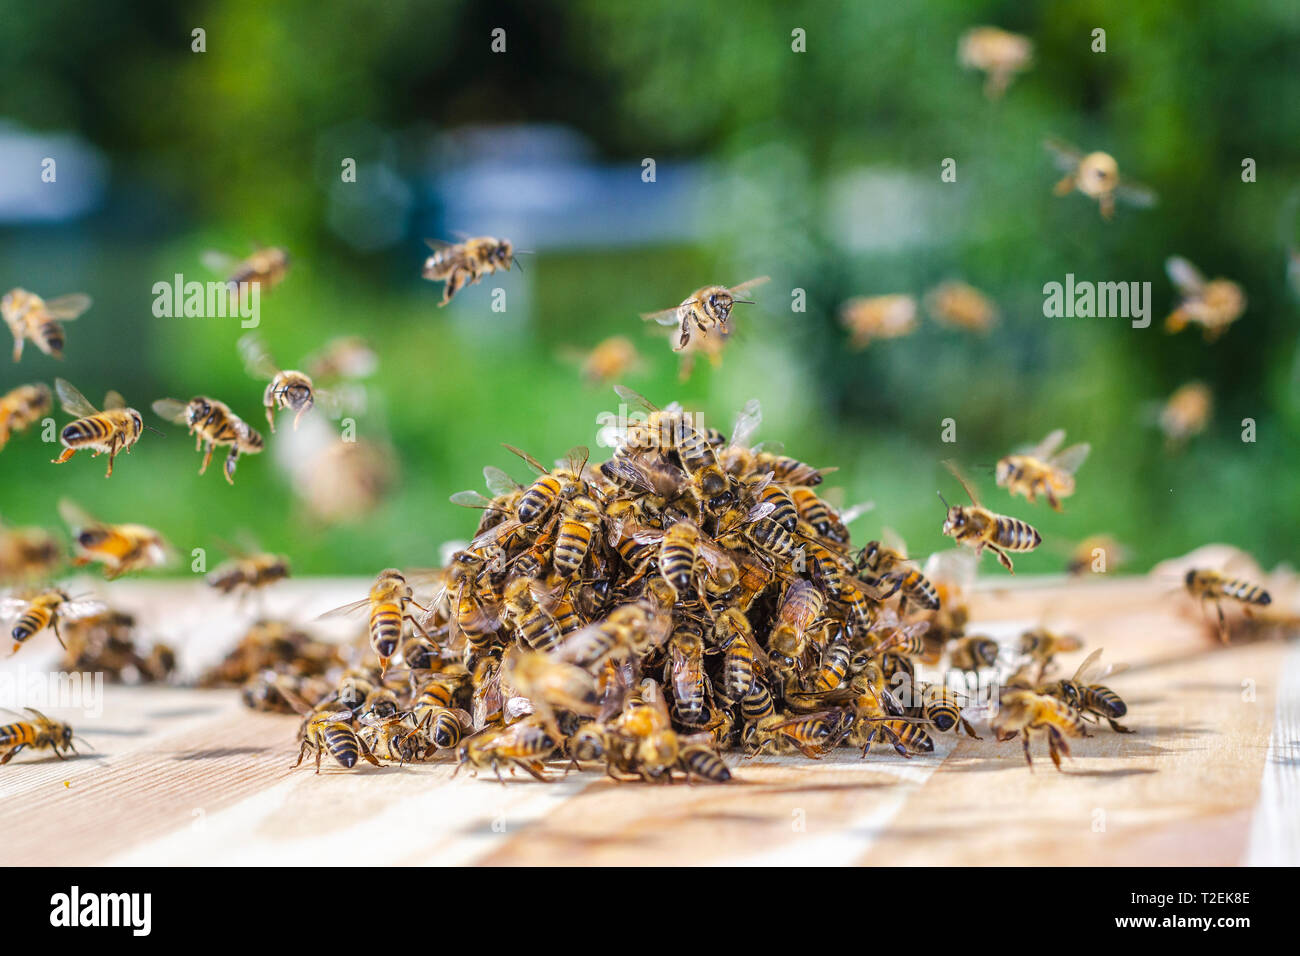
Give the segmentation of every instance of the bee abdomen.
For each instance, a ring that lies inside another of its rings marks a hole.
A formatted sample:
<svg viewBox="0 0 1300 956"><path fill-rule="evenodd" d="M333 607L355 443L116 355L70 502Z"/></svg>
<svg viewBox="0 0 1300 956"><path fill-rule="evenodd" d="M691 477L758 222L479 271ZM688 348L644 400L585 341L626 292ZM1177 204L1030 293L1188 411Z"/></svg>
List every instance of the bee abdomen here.
<svg viewBox="0 0 1300 956"><path fill-rule="evenodd" d="M324 731L324 740L326 748L339 764L349 769L356 765L359 757L359 745L355 734L349 727L341 726L331 727Z"/></svg>
<svg viewBox="0 0 1300 956"><path fill-rule="evenodd" d="M566 576L572 575L579 569L590 547L592 539L592 530L580 522L563 522L555 547L554 562L557 570Z"/></svg>
<svg viewBox="0 0 1300 956"><path fill-rule="evenodd" d="M1082 695L1083 701L1086 707L1107 717L1117 718L1125 716L1127 712L1127 707L1124 701L1114 692L1105 686L1092 686L1084 688Z"/></svg>
<svg viewBox="0 0 1300 956"><path fill-rule="evenodd" d="M1041 537L1037 530L1026 522L1012 517L999 515L997 519L995 539L998 545L1012 551L1030 551L1041 545Z"/></svg>
<svg viewBox="0 0 1300 956"><path fill-rule="evenodd" d="M25 722L16 722L0 727L0 746L10 746L18 744L33 744L35 737L32 726Z"/></svg>
<svg viewBox="0 0 1300 956"><path fill-rule="evenodd" d="M432 741L441 749L449 749L455 747L460 741L463 731L461 724L454 714L443 712L438 715L433 722L431 733Z"/></svg>
<svg viewBox="0 0 1300 956"><path fill-rule="evenodd" d="M372 647L383 658L391 657L395 652L400 641L403 628L403 616L401 610L392 605L385 605L378 608L372 613L370 621L370 634Z"/></svg>
<svg viewBox="0 0 1300 956"><path fill-rule="evenodd" d="M731 775L728 767L718 754L710 748L698 746L692 746L685 749L680 756L680 762L690 773L708 780L719 783L728 781Z"/></svg>
<svg viewBox="0 0 1300 956"><path fill-rule="evenodd" d="M61 355L65 344L65 335L61 326L56 321L48 321L39 328L38 335L44 349L47 353L57 357Z"/></svg>
<svg viewBox="0 0 1300 956"><path fill-rule="evenodd" d="M1271 597L1267 591L1260 587L1241 580L1232 580L1225 583L1224 590L1227 595L1245 603L1263 606L1271 603Z"/></svg>
<svg viewBox="0 0 1300 956"><path fill-rule="evenodd" d="M96 443L101 442L111 434L112 428L99 417L89 417L76 420L65 426L61 433L61 439L65 445L72 446Z"/></svg>

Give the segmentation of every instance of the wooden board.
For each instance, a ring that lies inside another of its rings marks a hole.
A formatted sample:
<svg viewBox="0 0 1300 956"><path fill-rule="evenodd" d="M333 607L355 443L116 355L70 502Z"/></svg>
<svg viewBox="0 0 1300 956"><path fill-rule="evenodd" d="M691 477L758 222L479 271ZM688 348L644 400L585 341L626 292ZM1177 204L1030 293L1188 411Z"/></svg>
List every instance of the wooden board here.
<svg viewBox="0 0 1300 956"><path fill-rule="evenodd" d="M1017 742L996 744L979 721L980 741L942 734L935 755L905 759L844 749L828 760L729 757L736 779L731 786L618 784L595 772L552 771L555 783L457 775L447 762L355 771L294 769L296 718L251 713L228 691L105 686L100 716L51 708L94 744L96 753L68 761L26 752L0 770L0 862L7 864L335 864L341 849L358 848L371 864L1085 864L1089 865L1299 863L1300 646L1278 640L1222 649L1209 640L1201 620L1181 614L1165 589L1143 578L1078 584L1038 580L976 595L978 630L1008 638L1043 620L1077 632L1133 668L1112 682L1129 703L1132 736L1101 729L1075 746L1062 774L1040 753L1031 772ZM206 595L199 584L128 583L113 591L115 602L140 614L143 628L182 645L182 665L193 672L223 653L252 613ZM365 591L365 581L296 581L277 590L272 608L306 617ZM58 650L48 634L3 663L0 676L9 695L42 678Z"/></svg>

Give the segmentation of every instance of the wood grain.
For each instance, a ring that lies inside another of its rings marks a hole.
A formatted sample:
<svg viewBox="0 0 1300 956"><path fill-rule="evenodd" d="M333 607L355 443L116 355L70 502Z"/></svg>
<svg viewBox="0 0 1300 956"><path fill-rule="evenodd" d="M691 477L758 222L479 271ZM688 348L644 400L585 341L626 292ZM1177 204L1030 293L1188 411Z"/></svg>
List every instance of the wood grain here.
<svg viewBox="0 0 1300 956"><path fill-rule="evenodd" d="M568 773L556 762L551 783L454 774L449 763L343 771L294 768L296 718L249 713L231 691L105 686L102 716L53 710L92 742L97 752L67 761L27 752L0 770L0 862L7 864L335 864L341 853L363 852L372 864L994 864L1177 864L1300 863L1296 743L1300 735L1300 648L1277 640L1223 649L1156 584L1144 578L1094 582L1028 581L976 595L974 628L1004 639L1042 621L1077 632L1132 668L1111 682L1130 704L1131 736L1102 729L1075 744L1062 774L1040 753L1031 772L1017 742L996 744L979 721L983 741L943 734L935 755L910 759L844 749L822 762L788 757L730 758L736 782L727 786L618 784L593 771ZM254 610L214 600L197 585L134 582L113 593L121 605L139 611L148 631L176 640L191 673L221 655ZM265 609L307 617L364 591L365 581L287 582ZM33 646L5 662L0 673L30 676L51 665L56 648Z"/></svg>

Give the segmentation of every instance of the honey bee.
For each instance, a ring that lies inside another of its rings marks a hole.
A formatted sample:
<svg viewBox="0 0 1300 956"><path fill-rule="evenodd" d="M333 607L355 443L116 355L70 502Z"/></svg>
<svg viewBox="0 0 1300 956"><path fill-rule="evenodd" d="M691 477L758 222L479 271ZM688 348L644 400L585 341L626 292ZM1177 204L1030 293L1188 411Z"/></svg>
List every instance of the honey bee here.
<svg viewBox="0 0 1300 956"><path fill-rule="evenodd" d="M46 417L52 411L52 396L49 387L42 383L18 386L0 398L0 451L4 448L13 433L22 431Z"/></svg>
<svg viewBox="0 0 1300 956"><path fill-rule="evenodd" d="M546 603L547 594L540 581L519 575L508 582L503 597L501 617L503 623L517 630L520 638L527 646L537 650L547 651L556 646L562 636L558 623L552 615Z"/></svg>
<svg viewBox="0 0 1300 956"><path fill-rule="evenodd" d="M294 430L296 430L303 415L314 407L317 402L326 403L328 396L323 392L316 389L311 378L303 372L295 370L281 370L274 362L259 336L249 332L238 341L238 348L248 372L255 379L270 380L263 393L263 402L269 426L273 434L275 430L274 416L276 411L287 408L294 411Z"/></svg>
<svg viewBox="0 0 1300 956"><path fill-rule="evenodd" d="M55 379L55 388L65 412L76 417L60 432L60 440L65 449L52 463L65 463L80 450L91 449L94 457L107 453L109 457L106 477L111 477L115 458L120 451L129 451L140 438L144 429L158 430L144 424L141 414L133 408L129 408L120 394L114 391L107 392L104 401L105 410L101 412L88 402L82 394L65 379Z"/></svg>
<svg viewBox="0 0 1300 956"><path fill-rule="evenodd" d="M679 721L690 727L700 727L708 717L708 702L711 692L711 686L705 670L705 647L700 626L691 622L686 622L674 631L667 644L668 660L665 670L665 683L672 687L673 695L673 709Z"/></svg>
<svg viewBox="0 0 1300 956"><path fill-rule="evenodd" d="M852 647L845 635L843 626L836 624L835 635L825 642L822 648L820 661L816 670L811 673L806 682L809 692L818 695L834 690L843 684L849 676L853 654Z"/></svg>
<svg viewBox="0 0 1300 956"><path fill-rule="evenodd" d="M518 499L515 509L516 518L524 525L533 525L549 515L557 505L586 490L584 474L590 451L584 446L576 446L566 454L566 464L552 470L548 469L532 456L510 445L503 446L521 458L538 473L539 477Z"/></svg>
<svg viewBox="0 0 1300 956"><path fill-rule="evenodd" d="M517 261L512 243L508 240L491 237L477 237L454 243L430 239L424 240L433 253L425 261L421 275L426 280L445 283L440 307L449 303L466 284L477 284L483 276L500 270L509 271Z"/></svg>
<svg viewBox="0 0 1300 956"><path fill-rule="evenodd" d="M1170 397L1159 414L1158 423L1165 435L1167 450L1174 451L1182 447L1189 439L1205 430L1211 415L1213 404L1213 394L1208 386L1200 382L1191 382L1180 387Z"/></svg>
<svg viewBox="0 0 1300 956"><path fill-rule="evenodd" d="M32 716L33 720L24 719L0 727L0 765L5 764L24 749L42 750L49 749L60 759L66 759L62 751L77 753L73 743L76 738L70 725L52 719L31 707L23 709Z"/></svg>
<svg viewBox="0 0 1300 956"><path fill-rule="evenodd" d="M604 662L613 658L644 653L652 648L660 646L670 634L672 618L651 600L643 598L616 606L603 620L594 622L564 637L555 652L560 659L590 670Z"/></svg>
<svg viewBox="0 0 1300 956"><path fill-rule="evenodd" d="M1019 652L1031 661L1039 664L1039 679L1058 653L1069 653L1079 650L1083 645L1082 639L1074 635L1059 634L1040 627L1026 631L1020 636Z"/></svg>
<svg viewBox="0 0 1300 956"><path fill-rule="evenodd" d="M763 752L778 752L791 747L810 759L820 759L840 745L854 728L855 716L851 710L844 708L832 708L820 712L789 716L774 714L753 724L748 732L747 746L751 757Z"/></svg>
<svg viewBox="0 0 1300 956"><path fill-rule="evenodd" d="M581 568L591 549L593 539L599 534L603 518L602 508L594 499L586 495L577 494L568 499L562 507L559 529L554 548L553 562L556 573L563 579L573 578Z"/></svg>
<svg viewBox="0 0 1300 956"><path fill-rule="evenodd" d="M206 444L206 450L199 474L204 474L211 460L215 447L230 446L223 468L227 482L232 484L239 454L258 454L264 449L264 441L261 435L231 411L225 403L203 396L195 396L187 404L171 398L158 399L152 406L155 413L166 420L187 426L189 434L196 436L196 452Z"/></svg>
<svg viewBox="0 0 1300 956"><path fill-rule="evenodd" d="M560 731L555 711L561 710L587 717L594 717L601 711L595 681L587 671L543 653L514 647L507 652L503 660L503 679L515 693L528 699L532 704L539 721L555 739L559 739Z"/></svg>
<svg viewBox="0 0 1300 956"><path fill-rule="evenodd" d="M1048 139L1044 144L1058 166L1066 175L1054 188L1055 195L1063 196L1076 189L1085 196L1098 201L1103 219L1112 220L1117 199L1135 207L1146 208L1156 204L1156 194L1147 187L1120 178L1117 161L1109 154L1102 152L1082 153L1066 143Z"/></svg>
<svg viewBox="0 0 1300 956"><path fill-rule="evenodd" d="M394 656L401 644L404 625L407 620L428 639L432 641L420 622L410 613L411 606L426 612L428 610L414 600L412 587L401 571L392 568L381 571L375 580L367 597L325 612L320 618L351 614L364 608L369 610L368 630L371 648L379 658L381 671L386 671L390 658Z"/></svg>
<svg viewBox="0 0 1300 956"><path fill-rule="evenodd" d="M489 498L474 490L458 492L450 496L450 502L465 507L480 509L484 512L474 534L480 535L514 515L519 501L526 489L502 470L493 466L486 466L484 472L486 486L493 496Z"/></svg>
<svg viewBox="0 0 1300 956"><path fill-rule="evenodd" d="M960 63L968 69L975 69L987 74L983 92L989 100L997 100L1003 95L1016 74L1027 70L1032 66L1033 44L1031 38L990 26L973 27L965 32L959 40L958 57Z"/></svg>
<svg viewBox="0 0 1300 956"><path fill-rule="evenodd" d="M1100 665L1099 660L1103 648L1097 648L1081 664L1071 679L1056 682L1045 689L1045 693L1060 699L1086 717L1090 715L1106 719L1113 730L1122 733L1134 732L1118 723L1117 719L1126 715L1127 706L1120 696L1109 688L1100 684L1101 680L1124 670L1124 665Z"/></svg>
<svg viewBox="0 0 1300 956"><path fill-rule="evenodd" d="M647 679L642 682L634 699L629 700L627 708L610 724L611 737L615 747L615 762L623 771L634 773L646 781L669 777L678 760L680 751L680 740L673 728L667 704L659 687L653 680Z"/></svg>
<svg viewBox="0 0 1300 956"><path fill-rule="evenodd" d="M1183 582L1188 593L1203 604L1208 601L1213 603L1217 613L1220 638L1226 644L1228 635L1222 601L1229 600L1239 603L1249 616L1251 606L1269 606L1273 601L1267 590L1242 579L1231 577L1221 571L1191 568L1187 571Z"/></svg>
<svg viewBox="0 0 1300 956"><path fill-rule="evenodd" d="M581 378L589 385L610 385L627 375L636 373L644 367L644 363L633 342L625 336L612 336L600 342L587 353L565 348L560 356L579 362Z"/></svg>
<svg viewBox="0 0 1300 956"><path fill-rule="evenodd" d="M25 341L29 340L45 354L61 360L66 339L61 323L76 319L90 308L93 300L84 294L70 294L46 301L34 294L20 288L15 288L4 295L0 302L0 310L14 338L13 362L18 363L21 359Z"/></svg>
<svg viewBox="0 0 1300 956"><path fill-rule="evenodd" d="M722 468L715 447L708 434L694 427L688 415L677 409L661 410L635 391L622 385L615 385L615 391L625 402L638 405L650 413L647 420L629 428L620 452L625 450L676 451L683 471L691 479L690 492L701 505L713 510L725 508L736 499L726 472Z"/></svg>
<svg viewBox="0 0 1300 956"><path fill-rule="evenodd" d="M723 652L722 681L722 694L732 702L742 700L753 691L760 681L760 665L765 668L767 664L766 654L758 645L747 617L738 608L729 608L721 613L714 623L715 643Z"/></svg>
<svg viewBox="0 0 1300 956"><path fill-rule="evenodd" d="M476 769L492 769L500 782L505 784L500 771L503 765L511 769L521 769L539 781L546 781L543 762L558 749L559 743L535 718L525 718L503 728L486 728L464 740L458 750L458 767L469 766Z"/></svg>
<svg viewBox="0 0 1300 956"><path fill-rule="evenodd" d="M944 463L962 485L972 502L971 506L951 506L939 495L947 511L942 530L943 534L974 550L977 557L986 549L991 550L1006 569L1014 574L1013 564L1006 552L1028 552L1038 547L1042 540L1038 531L1022 520L993 512L981 506L971 485L951 462Z"/></svg>
<svg viewBox="0 0 1300 956"><path fill-rule="evenodd" d="M715 747L703 742L692 742L683 744L679 750L678 765L687 775L688 780L698 778L713 783L725 783L731 779L731 772Z"/></svg>
<svg viewBox="0 0 1300 956"><path fill-rule="evenodd" d="M260 553L226 545L226 549L232 556L231 560L220 565L206 577L206 584L226 595L241 589L251 591L259 589L290 576L290 562L286 556L267 553Z"/></svg>
<svg viewBox="0 0 1300 956"><path fill-rule="evenodd" d="M780 604L776 620L768 639L768 654L777 661L791 667L802 658L807 647L808 633L820 618L825 605L825 596L810 582L799 578L788 586Z"/></svg>
<svg viewBox="0 0 1300 956"><path fill-rule="evenodd" d="M1000 648L998 643L991 638L977 635L957 639L949 648L949 666L953 669L969 674L977 673L981 669L996 666Z"/></svg>
<svg viewBox="0 0 1300 956"><path fill-rule="evenodd" d="M154 529L138 524L106 524L93 517L70 501L64 499L59 502L59 512L72 531L76 554L73 563L76 567L92 563L102 563L106 579L112 580L125 573L163 566L170 560L171 550L165 539Z"/></svg>
<svg viewBox="0 0 1300 956"><path fill-rule="evenodd" d="M676 600L698 586L698 575L702 569L725 588L733 585L738 578L738 567L728 552L709 539L694 522L684 519L674 523L665 531L644 531L633 534L633 539L642 544L658 543L659 574L671 589Z"/></svg>
<svg viewBox="0 0 1300 956"><path fill-rule="evenodd" d="M1072 553L1067 566L1067 573L1076 576L1088 573L1109 573L1121 567L1129 557L1129 550L1111 536L1103 534L1087 537L1076 546Z"/></svg>
<svg viewBox="0 0 1300 956"><path fill-rule="evenodd" d="M17 652L25 642L48 627L53 630L61 646L68 648L60 631L60 624L103 613L107 608L103 602L91 599L73 599L63 590L51 589L28 597L9 597L0 602L0 619L13 620L10 635L14 641L13 652Z"/></svg>
<svg viewBox="0 0 1300 956"><path fill-rule="evenodd" d="M1166 259L1166 270L1180 297L1179 305L1166 319L1165 328L1168 333L1179 333L1190 323L1201 324L1206 341L1214 341L1244 313L1247 303L1245 293L1238 283L1222 278L1208 280L1186 259L1175 256Z"/></svg>
<svg viewBox="0 0 1300 956"><path fill-rule="evenodd" d="M718 285L705 286L697 290L675 307L640 315L643 319L656 322L662 326L679 326L679 334L673 351L683 351L692 340L693 330L697 331L701 337L708 337L710 332L716 329L719 335L728 335L732 329L730 317L735 304L753 304L753 300L742 298L745 292L770 280L768 276L760 276L730 288Z"/></svg>
<svg viewBox="0 0 1300 956"><path fill-rule="evenodd" d="M307 753L315 752L316 773L319 774L322 757L327 752L342 768L352 769L361 758L377 767L381 765L365 739L357 734L351 724L352 712L348 710L311 714L304 720L300 734L300 755L295 767L301 764Z"/></svg>
<svg viewBox="0 0 1300 956"><path fill-rule="evenodd" d="M1031 503L1035 502L1038 494L1043 494L1054 511L1062 512L1060 500L1073 494L1075 490L1074 474L1086 459L1090 451L1090 445L1086 443L1075 444L1057 453L1065 435L1064 430L1056 429L1041 442L1025 453L1012 454L999 460L996 467L996 482L999 487L1005 487L1013 498L1020 493Z"/></svg>
<svg viewBox="0 0 1300 956"><path fill-rule="evenodd" d="M938 610L941 606L939 594L935 586L917 566L907 556L906 547L898 537L886 529L883 541L869 541L855 559L855 568L859 574L868 574L881 578L892 578L898 582L900 595L900 612L905 612L908 602L927 610Z"/></svg>
<svg viewBox="0 0 1300 956"><path fill-rule="evenodd" d="M412 727L406 714L384 718L361 717L362 729L359 737L366 742L376 758L396 761L400 764L410 763L423 758L433 747L423 730L417 727Z"/></svg>
<svg viewBox="0 0 1300 956"><path fill-rule="evenodd" d="M999 741L1007 741L1023 733L1022 743L1026 761L1032 770L1033 765L1030 750L1031 739L1035 735L1046 736L1050 756L1057 769L1061 769L1060 756L1070 754L1067 738L1083 736L1085 732L1084 721L1076 710L1061 700L1029 690L1014 690L1002 696L997 712L990 721L995 738Z"/></svg>
<svg viewBox="0 0 1300 956"><path fill-rule="evenodd" d="M934 740L924 728L920 719L906 717L879 716L875 717L859 717L859 728L858 735L862 742L864 757L873 742L882 741L888 744L900 755L908 758L917 753L931 753L934 749Z"/></svg>
<svg viewBox="0 0 1300 956"><path fill-rule="evenodd" d="M202 253L201 260L205 266L214 272L224 275L232 295L242 297L246 289L255 285L262 292L268 291L278 285L285 277L291 263L290 257L285 249L277 247L257 248L253 253L243 260L215 250L207 250Z"/></svg>
<svg viewBox="0 0 1300 956"><path fill-rule="evenodd" d="M912 334L918 326L917 320L918 308L917 301L913 296L904 294L891 294L868 297L856 297L848 300L841 306L839 316L842 324L850 334L850 347L856 350L864 349L874 341L900 338Z"/></svg>
<svg viewBox="0 0 1300 956"><path fill-rule="evenodd" d="M918 706L912 710L914 714L923 718L941 732L963 730L969 738L980 739L962 712L962 697L943 686L924 683L918 684L919 695Z"/></svg>
<svg viewBox="0 0 1300 956"><path fill-rule="evenodd" d="M48 577L63 561L62 548L54 535L40 527L13 527L0 520L0 582L7 582Z"/></svg>
<svg viewBox="0 0 1300 956"><path fill-rule="evenodd" d="M998 311L993 302L979 290L961 281L952 280L942 283L926 294L925 303L928 312L937 321L959 329L980 333L988 332L998 321Z"/></svg>

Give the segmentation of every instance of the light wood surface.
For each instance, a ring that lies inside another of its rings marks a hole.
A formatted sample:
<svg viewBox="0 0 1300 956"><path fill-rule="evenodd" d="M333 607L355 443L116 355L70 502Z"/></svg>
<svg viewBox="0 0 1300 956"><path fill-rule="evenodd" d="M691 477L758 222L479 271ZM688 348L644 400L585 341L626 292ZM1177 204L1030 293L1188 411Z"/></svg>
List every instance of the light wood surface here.
<svg viewBox="0 0 1300 956"><path fill-rule="evenodd" d="M231 691L104 686L101 716L50 708L92 742L97 752L67 761L28 751L0 769L0 862L7 864L336 864L341 856L383 864L1121 864L1300 863L1297 804L1300 665L1297 641L1272 640L1223 649L1210 640L1202 620L1146 578L1080 583L1029 581L976 595L974 629L1008 639L1038 622L1074 631L1132 668L1110 683L1129 703L1132 735L1117 735L1104 726L1074 746L1060 774L1036 746L1033 772L1024 763L1019 742L995 743L979 720L980 741L940 734L935 755L910 759L843 749L827 760L728 757L736 779L728 786L619 784L594 771L568 773L555 762L552 783L453 774L448 762L355 771L294 769L296 718L250 713ZM196 584L132 582L115 589L113 601L140 614L143 628L182 645L182 666L192 673L226 651L255 609L213 599ZM362 581L285 582L270 603L304 618L364 592ZM48 634L2 665L19 689L56 659Z"/></svg>

